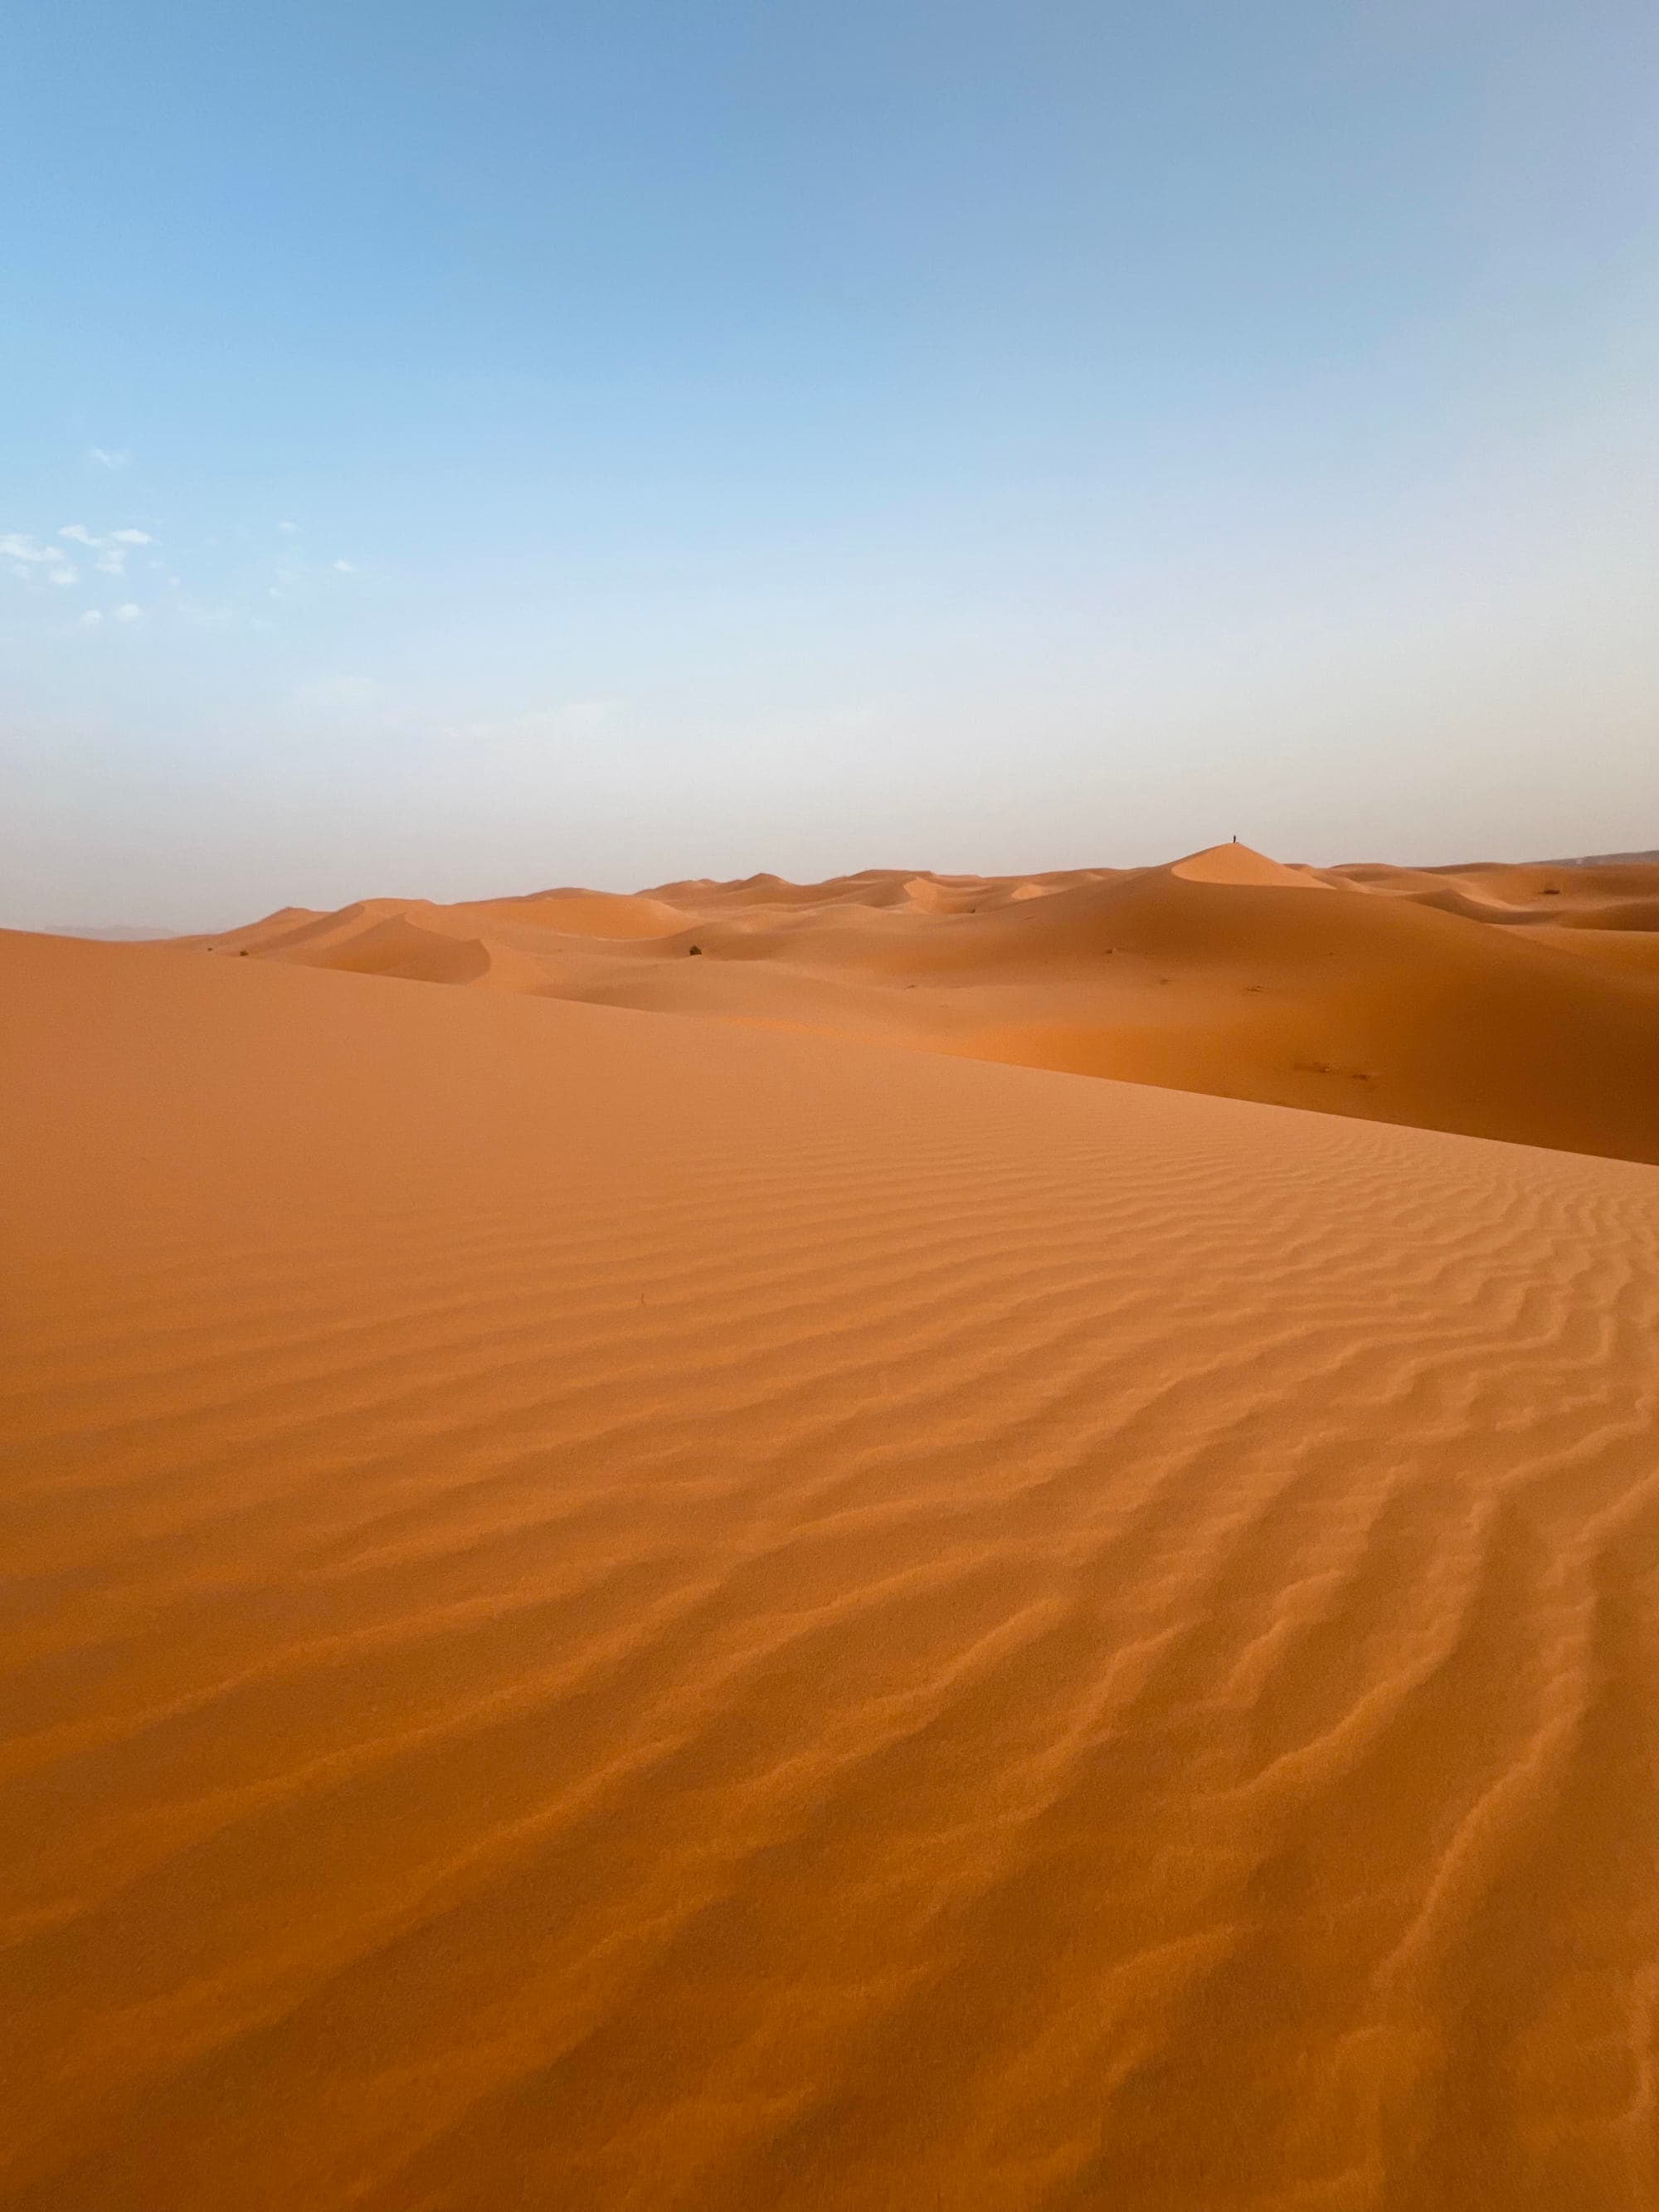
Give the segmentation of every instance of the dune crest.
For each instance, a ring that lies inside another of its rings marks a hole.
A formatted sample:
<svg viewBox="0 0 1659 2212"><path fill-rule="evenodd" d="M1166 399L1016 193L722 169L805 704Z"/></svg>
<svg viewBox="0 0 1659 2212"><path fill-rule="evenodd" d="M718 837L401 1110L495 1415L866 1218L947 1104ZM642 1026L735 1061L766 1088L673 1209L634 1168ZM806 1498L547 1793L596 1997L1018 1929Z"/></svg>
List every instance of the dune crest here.
<svg viewBox="0 0 1659 2212"><path fill-rule="evenodd" d="M1170 865L1170 874L1183 880L1214 884L1270 885L1279 888L1326 890L1332 887L1311 871L1282 864L1236 842L1205 848Z"/></svg>

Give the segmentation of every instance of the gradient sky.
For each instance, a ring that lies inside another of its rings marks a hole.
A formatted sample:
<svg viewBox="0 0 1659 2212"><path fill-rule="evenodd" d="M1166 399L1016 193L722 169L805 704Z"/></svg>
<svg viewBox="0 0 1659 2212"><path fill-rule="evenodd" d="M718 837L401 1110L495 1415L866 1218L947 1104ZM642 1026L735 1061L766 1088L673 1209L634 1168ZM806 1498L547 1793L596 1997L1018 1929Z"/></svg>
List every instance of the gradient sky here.
<svg viewBox="0 0 1659 2212"><path fill-rule="evenodd" d="M1659 10L1638 0L55 0L9 18L0 110L10 166L0 356L0 921L217 927L274 907L393 892L441 897L773 868L800 878L879 864L998 869L1156 860L1232 834L1291 859L1516 857L1659 845Z"/></svg>

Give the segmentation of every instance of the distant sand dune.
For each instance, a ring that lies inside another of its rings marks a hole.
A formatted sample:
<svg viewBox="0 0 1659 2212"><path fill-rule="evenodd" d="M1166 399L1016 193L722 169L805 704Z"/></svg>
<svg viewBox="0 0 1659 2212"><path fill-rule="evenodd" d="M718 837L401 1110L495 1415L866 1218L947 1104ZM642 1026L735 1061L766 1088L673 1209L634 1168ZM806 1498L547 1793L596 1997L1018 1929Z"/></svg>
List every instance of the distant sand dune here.
<svg viewBox="0 0 1659 2212"><path fill-rule="evenodd" d="M686 931L545 958L617 994L672 978L684 1018L385 981L533 925L385 902L213 940L260 959L0 935L4 1458L0 2201L12 2212L1646 2212L1659 2198L1654 2087L1659 1977L1659 1177L1650 1166L755 1027L962 988L976 1003L1139 963L1112 1017L1166 988L1212 1008L1260 962L1293 1052L1304 1003L1354 1037L1429 1036L1443 1075L1474 1006L1491 1021L1466 1066L1544 1067L1581 1117L1652 1002L1644 981L1400 897L1146 872L923 910L904 886L886 903L665 888Z"/></svg>
<svg viewBox="0 0 1659 2212"><path fill-rule="evenodd" d="M1231 843L1158 867L982 878L880 870L802 886L765 874L733 884L681 882L633 896L562 890L451 906L379 898L323 915L284 914L197 945L267 958L793 1029L1659 1163L1659 866L1631 864L1479 866L1456 870L1293 868Z"/></svg>
<svg viewBox="0 0 1659 2212"><path fill-rule="evenodd" d="M1181 880L1217 884L1270 885L1285 889L1329 888L1314 871L1285 866L1236 842L1200 851L1171 865L1170 874Z"/></svg>

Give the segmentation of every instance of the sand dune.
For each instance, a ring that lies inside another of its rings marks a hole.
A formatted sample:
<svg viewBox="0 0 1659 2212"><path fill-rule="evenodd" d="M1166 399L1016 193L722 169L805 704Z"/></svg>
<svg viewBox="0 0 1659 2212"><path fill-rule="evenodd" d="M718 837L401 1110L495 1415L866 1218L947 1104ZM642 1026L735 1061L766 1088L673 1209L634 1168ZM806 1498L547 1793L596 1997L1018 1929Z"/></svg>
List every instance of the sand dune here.
<svg viewBox="0 0 1659 2212"><path fill-rule="evenodd" d="M1614 863L1431 870L1295 867L1231 843L1155 868L981 878L879 870L805 886L763 874L735 884L678 882L631 897L564 890L442 908L422 901L371 900L329 915L283 914L198 945L216 951L787 1028L1659 1163L1659 866Z"/></svg>
<svg viewBox="0 0 1659 2212"><path fill-rule="evenodd" d="M1315 872L1306 868L1285 866L1236 842L1200 851L1172 864L1169 872L1175 879L1215 884L1268 885L1288 889L1328 889L1332 887Z"/></svg>
<svg viewBox="0 0 1659 2212"><path fill-rule="evenodd" d="M1206 870L927 889L664 886L662 935L541 921L391 902L214 940L263 958L2 936L4 1490L0 2200L14 2212L1152 2212L1637 2211L1658 2201L1659 1866L1659 1175L1641 1164L968 1060L941 1014L892 1019L904 1052L805 1032L912 996L1075 990L1107 964L1124 1030L1179 966L1194 1030L1267 947L1279 1016L1427 1026L1443 1075L1473 995L1508 1081L1530 1003L1574 1115L1651 997L1574 952L1355 884L1224 878ZM471 970L473 946L570 981L553 992L397 989L386 977ZM672 1007L677 1021L573 1000L583 992Z"/></svg>

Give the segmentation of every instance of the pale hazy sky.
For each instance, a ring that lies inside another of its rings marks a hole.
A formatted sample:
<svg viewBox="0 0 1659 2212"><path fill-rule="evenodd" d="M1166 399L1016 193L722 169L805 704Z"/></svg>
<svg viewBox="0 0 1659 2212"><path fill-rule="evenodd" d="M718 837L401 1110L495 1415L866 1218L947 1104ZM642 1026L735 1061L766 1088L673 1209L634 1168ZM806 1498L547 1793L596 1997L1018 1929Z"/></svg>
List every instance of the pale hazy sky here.
<svg viewBox="0 0 1659 2212"><path fill-rule="evenodd" d="M0 922L218 926L274 907L392 892L444 896L771 868L800 877L880 864L1003 869L1158 860L1234 833L1286 858L1453 860L1659 845L1659 10L1638 0L55 0L9 20L0 111L9 161L0 422Z"/></svg>

